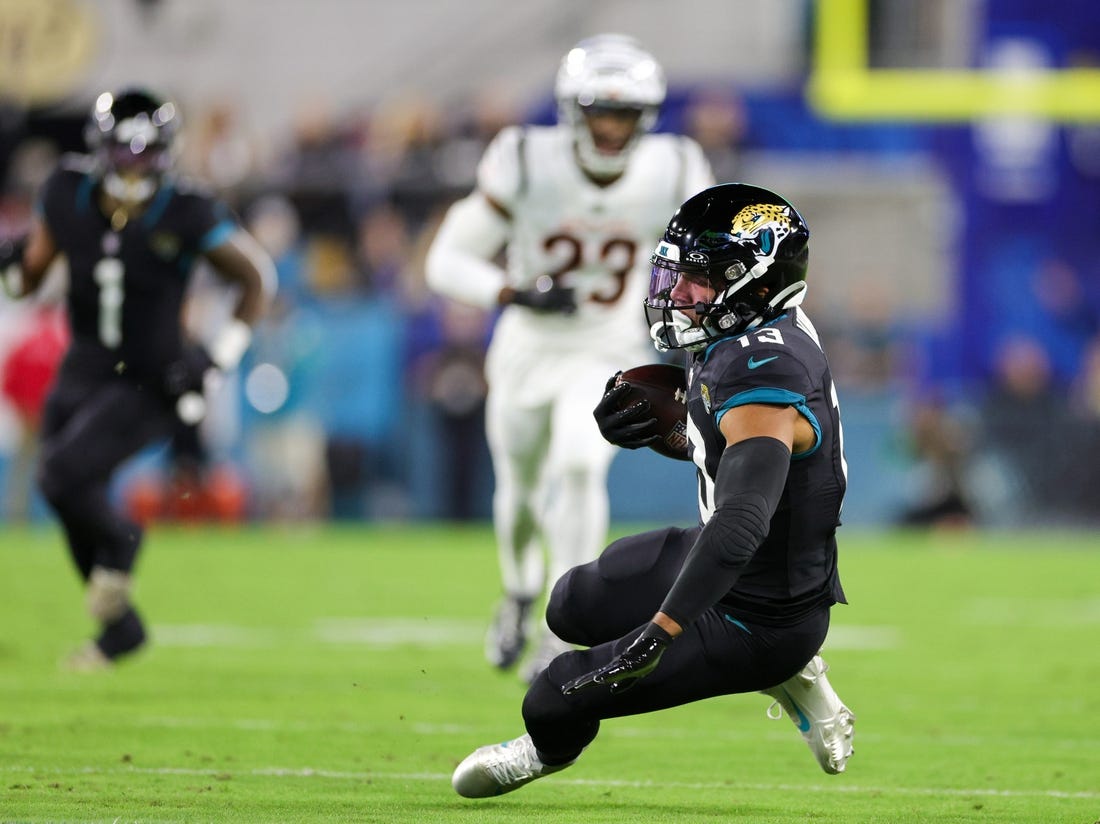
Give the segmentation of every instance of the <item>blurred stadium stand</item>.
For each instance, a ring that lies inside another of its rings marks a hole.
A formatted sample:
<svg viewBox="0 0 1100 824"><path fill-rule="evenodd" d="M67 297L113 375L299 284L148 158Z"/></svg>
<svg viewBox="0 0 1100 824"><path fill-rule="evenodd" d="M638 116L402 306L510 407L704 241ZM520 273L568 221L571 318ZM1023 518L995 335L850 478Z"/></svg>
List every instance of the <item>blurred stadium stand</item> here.
<svg viewBox="0 0 1100 824"><path fill-rule="evenodd" d="M857 525L1097 525L1100 521L1100 100L1069 99L1072 116L1014 113L991 117L975 99L973 116L919 110L902 114L827 116L807 95L815 53L813 23L827 13L866 12L866 69L986 71L993 67L1095 72L1100 63L1100 5L1090 0L911 0L780 0L754 7L751 25L727 3L692 0L676 5L674 26L657 0L579 4L425 0L417 3L101 0L8 0L31 44L49 14L68 22L74 64L40 66L0 38L0 236L26 225L31 194L59 150L79 149L84 113L98 89L141 80L180 98L187 121L186 169L223 189L279 263L280 302L203 434L212 466L234 466L249 491L246 515L267 518L488 518L492 482L480 424L479 360L492 318L457 314L424 290L420 257L444 207L471 186L474 166L486 141L505 123L552 121L551 82L560 54L586 33L618 29L641 37L663 61L672 85L660 128L689 131L703 142L721 176L777 188L801 206L814 233L808 306L824 337L840 390L851 476L844 521ZM692 519L691 484L655 483L661 472L691 472L648 454L623 453L611 475L613 514L619 520ZM0 480L7 518L42 517L27 487L28 424L10 401L0 404ZM8 354L31 307L0 305L0 355ZM121 483L164 471L166 452L138 461Z"/></svg>

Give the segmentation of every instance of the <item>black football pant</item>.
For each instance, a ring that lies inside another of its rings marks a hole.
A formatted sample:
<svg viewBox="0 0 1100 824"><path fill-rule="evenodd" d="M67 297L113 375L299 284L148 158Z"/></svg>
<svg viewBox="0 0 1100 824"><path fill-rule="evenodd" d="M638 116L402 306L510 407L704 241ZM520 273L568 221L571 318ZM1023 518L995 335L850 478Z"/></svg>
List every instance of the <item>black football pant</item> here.
<svg viewBox="0 0 1100 824"><path fill-rule="evenodd" d="M152 442L168 434L174 422L164 399L126 380L92 381L63 372L44 409L38 485L62 524L73 561L85 582L94 566L130 572L140 549L141 528L113 509L109 501L110 478L121 463ZM133 608L105 626L97 642L109 658L140 645L145 633Z"/></svg>
<svg viewBox="0 0 1100 824"><path fill-rule="evenodd" d="M573 758L596 737L602 719L646 713L719 695L760 691L780 683L797 673L820 649L829 626L829 608L824 608L791 627L761 626L728 613L720 605L707 611L668 647L655 671L616 696L607 687L597 686L567 697L560 688L574 678L606 664L627 647L659 608L700 530L667 528L621 539L611 544L596 561L573 568L556 583L547 606L548 627L563 640L591 648L562 654L530 686L523 703L523 718L539 754L554 764Z"/></svg>

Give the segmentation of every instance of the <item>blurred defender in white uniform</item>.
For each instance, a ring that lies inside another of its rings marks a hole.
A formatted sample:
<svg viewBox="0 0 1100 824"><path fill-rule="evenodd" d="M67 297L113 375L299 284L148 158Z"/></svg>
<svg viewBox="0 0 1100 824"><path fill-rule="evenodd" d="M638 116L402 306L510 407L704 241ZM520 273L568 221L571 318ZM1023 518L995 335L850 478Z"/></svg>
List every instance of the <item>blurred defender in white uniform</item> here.
<svg viewBox="0 0 1100 824"><path fill-rule="evenodd" d="M507 127L492 141L478 167L476 190L449 210L427 256L427 280L436 292L482 308L503 307L487 355L487 433L495 470L494 519L504 594L486 639L486 656L496 667L509 668L519 660L527 642L530 607L546 586L572 567L595 558L605 544L610 512L605 481L615 448L603 439L591 416L610 373L654 360L643 308L649 281L649 253L671 214L687 197L714 183L700 146L688 137L651 133L667 89L660 64L631 37L606 33L580 42L562 61L554 87L560 115L557 127ZM565 645L542 626L543 641L524 666L523 677L530 681ZM506 249L506 269L493 262Z"/></svg>

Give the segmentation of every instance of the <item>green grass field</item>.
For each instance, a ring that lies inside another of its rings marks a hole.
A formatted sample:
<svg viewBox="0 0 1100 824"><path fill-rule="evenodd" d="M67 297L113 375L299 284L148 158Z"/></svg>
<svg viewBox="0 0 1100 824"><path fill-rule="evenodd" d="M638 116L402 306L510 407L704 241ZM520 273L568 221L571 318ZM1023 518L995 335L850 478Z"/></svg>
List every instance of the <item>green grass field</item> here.
<svg viewBox="0 0 1100 824"><path fill-rule="evenodd" d="M400 528L193 530L151 529L138 573L137 601L152 629L153 645L115 671L83 676L59 671L58 660L92 629L75 576L53 529L0 533L0 820L46 822L522 822L526 824L590 822L1095 822L1100 820L1100 539L1095 535L843 535L842 573L852 606L836 610L826 653L833 684L858 716L855 755L841 777L823 774L788 719L769 721L763 695L732 696L649 716L611 721L575 767L502 798L476 802L458 798L448 784L452 768L474 747L520 734L521 684L514 675L495 672L482 660L482 633L498 589L494 552L487 528Z"/></svg>

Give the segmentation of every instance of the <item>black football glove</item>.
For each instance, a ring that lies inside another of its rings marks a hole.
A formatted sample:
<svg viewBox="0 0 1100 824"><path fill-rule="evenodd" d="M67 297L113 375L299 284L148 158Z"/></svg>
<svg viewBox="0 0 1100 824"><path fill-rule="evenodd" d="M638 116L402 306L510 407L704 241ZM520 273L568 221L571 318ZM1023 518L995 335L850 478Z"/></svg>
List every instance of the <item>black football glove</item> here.
<svg viewBox="0 0 1100 824"><path fill-rule="evenodd" d="M602 667L574 679L562 687L563 694L568 695L597 686L610 685L612 694L618 694L635 685L638 680L650 674L656 669L665 650L673 639L671 635L655 623L650 623L626 649L610 662Z"/></svg>
<svg viewBox="0 0 1100 824"><path fill-rule="evenodd" d="M571 314L577 309L574 289L554 286L545 290L535 288L520 290L515 290L511 298L510 303L524 306L537 312Z"/></svg>
<svg viewBox="0 0 1100 824"><path fill-rule="evenodd" d="M635 449L647 446L660 440L660 436L652 431L653 426L657 423L656 418L650 415L650 401L643 399L620 409L620 405L630 390L630 384L626 382L616 383L618 373L609 379L605 388L605 393L593 411L593 415L604 438L611 443L624 448Z"/></svg>
<svg viewBox="0 0 1100 824"><path fill-rule="evenodd" d="M164 390L172 398L179 398L190 392L203 394L205 377L209 370L216 368L214 362L203 347L196 345L185 346L180 358L167 366L164 375Z"/></svg>

